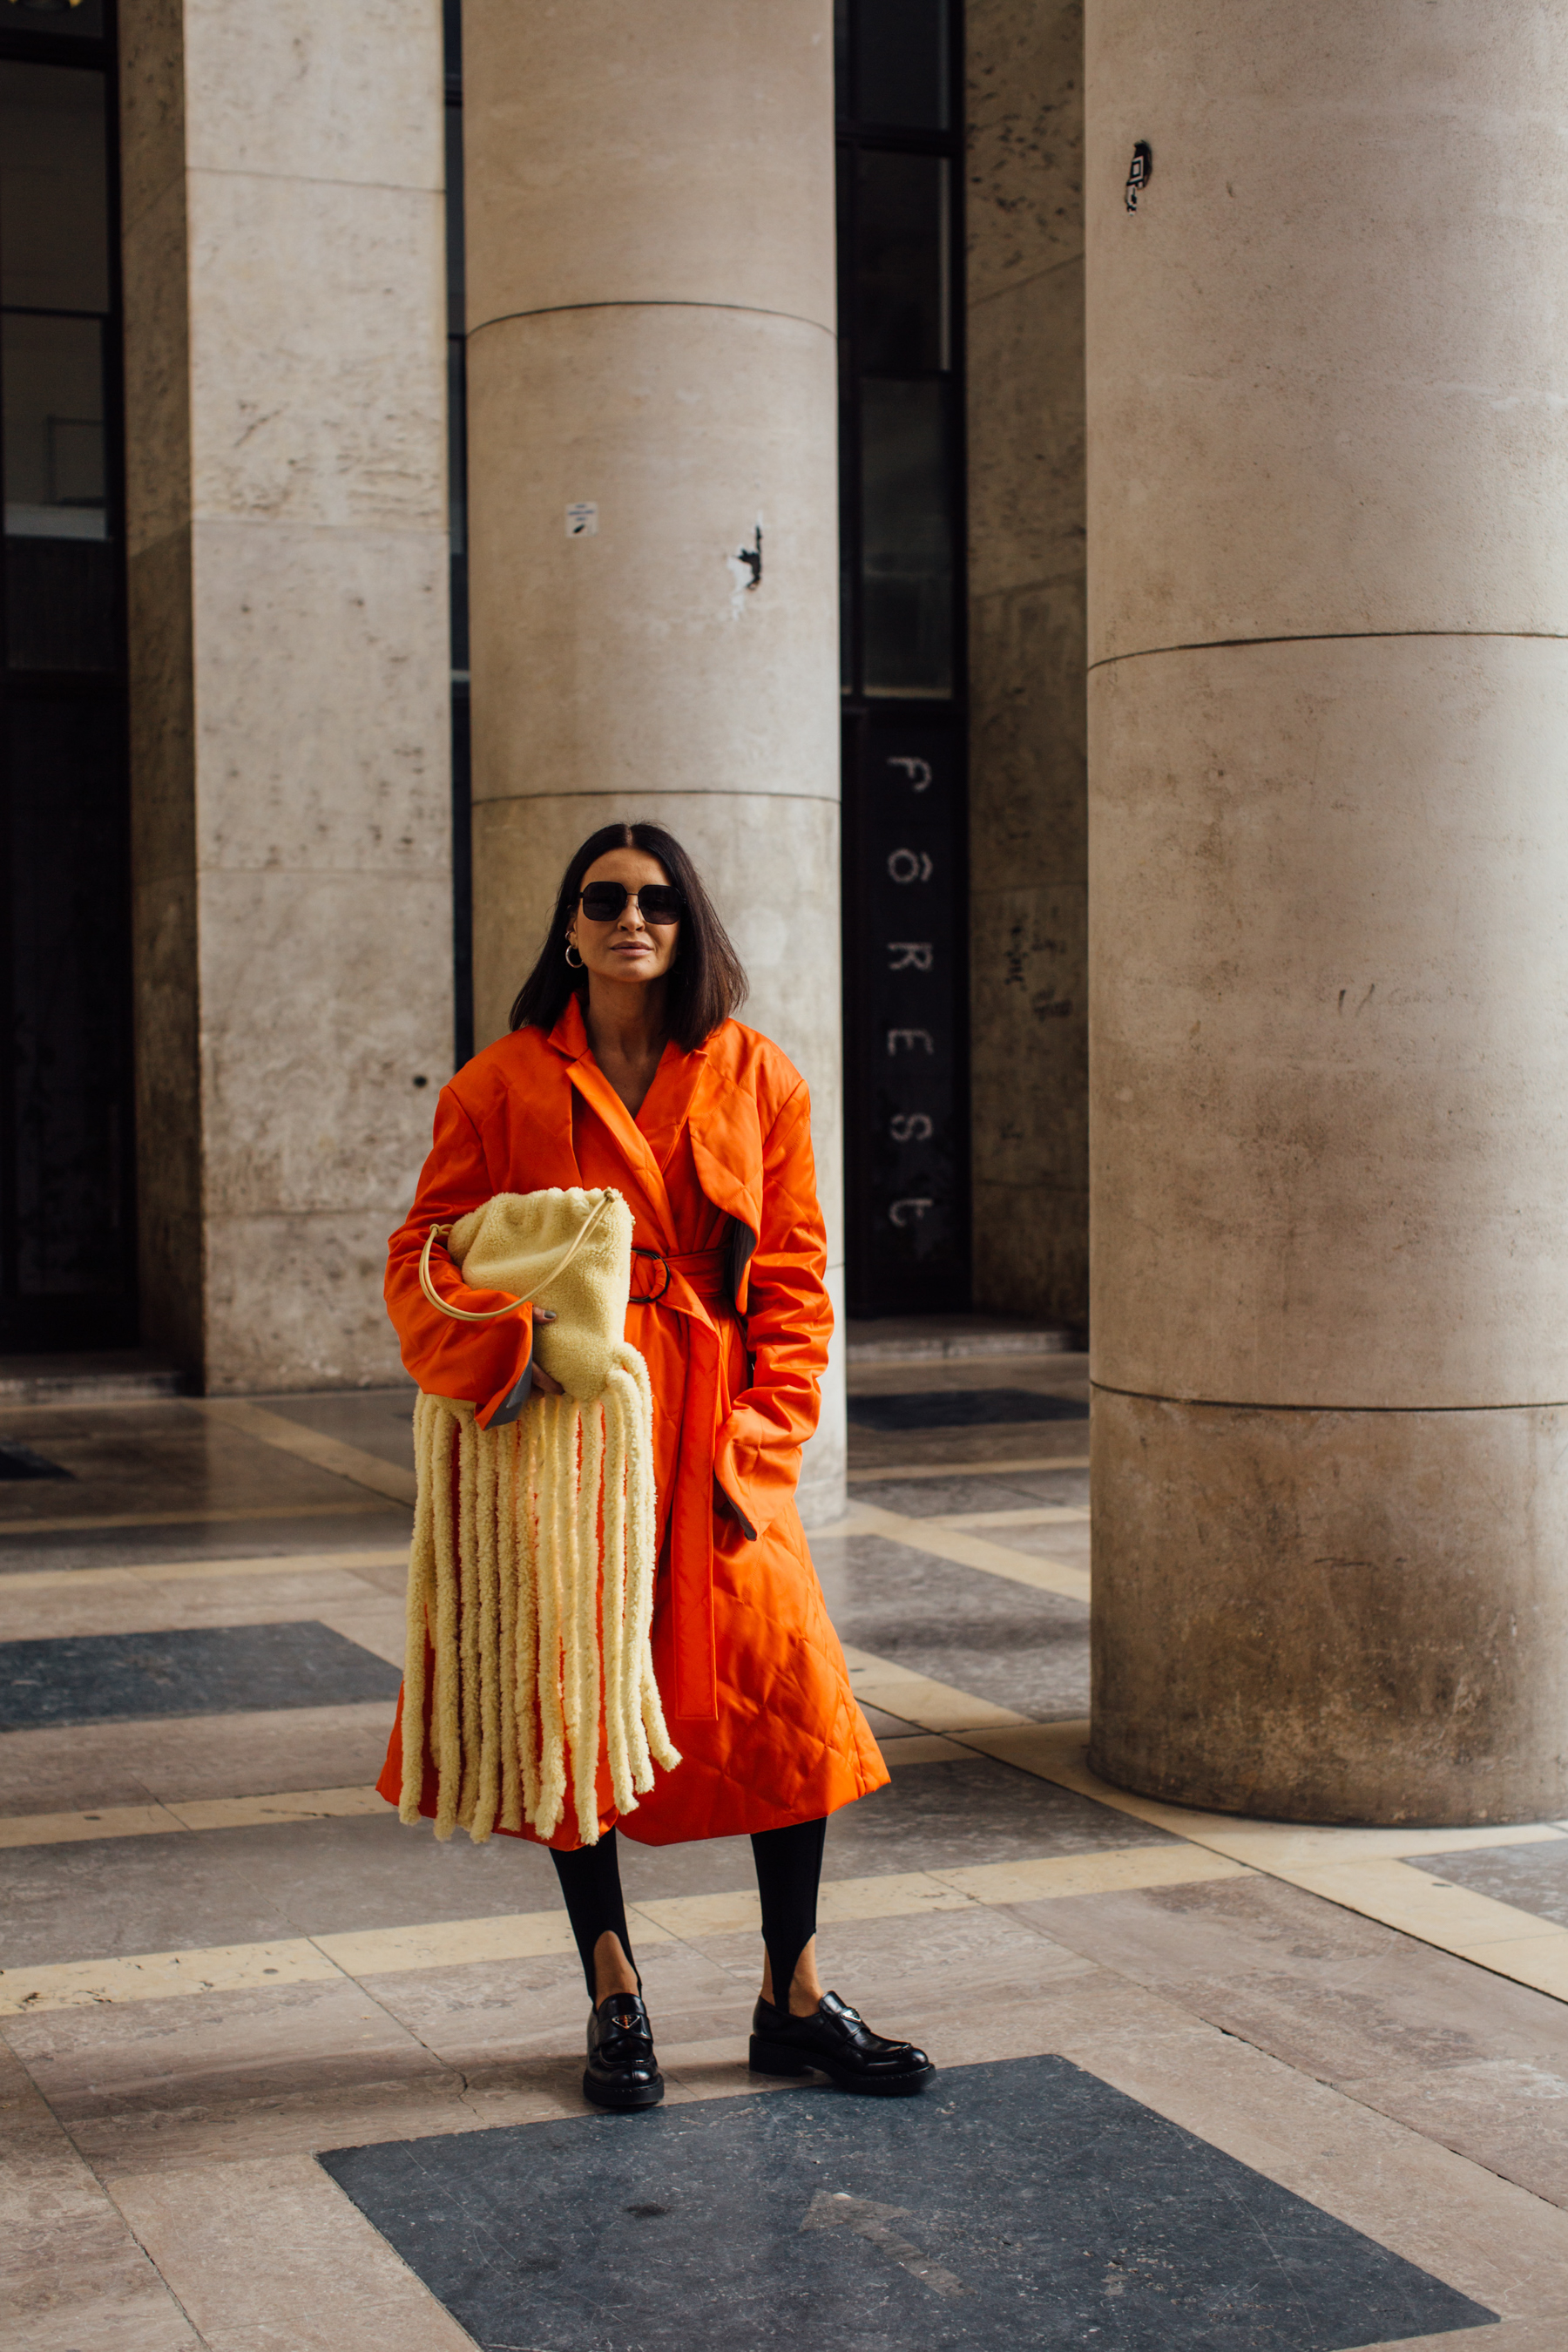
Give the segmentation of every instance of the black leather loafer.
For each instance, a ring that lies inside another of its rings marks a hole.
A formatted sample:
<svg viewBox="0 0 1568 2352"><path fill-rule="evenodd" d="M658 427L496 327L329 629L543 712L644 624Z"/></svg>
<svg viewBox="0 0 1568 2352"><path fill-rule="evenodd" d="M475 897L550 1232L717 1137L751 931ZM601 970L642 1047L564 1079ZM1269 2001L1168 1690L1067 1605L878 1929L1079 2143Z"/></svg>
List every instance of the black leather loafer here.
<svg viewBox="0 0 1568 2352"><path fill-rule="evenodd" d="M587 2032L587 2063L583 2084L584 2098L603 2109L631 2110L654 2106L662 2101L665 2086L657 2062L646 2005L638 1995L616 1994L605 1999L590 2015Z"/></svg>
<svg viewBox="0 0 1568 2352"><path fill-rule="evenodd" d="M780 2076L799 2076L815 2069L827 2074L839 2087L859 2094L889 2096L911 2095L921 2092L937 2072L926 2053L911 2043L887 2040L869 2031L857 2011L829 1990L811 2015L800 2018L759 1999L753 2016L749 2063L753 2072Z"/></svg>

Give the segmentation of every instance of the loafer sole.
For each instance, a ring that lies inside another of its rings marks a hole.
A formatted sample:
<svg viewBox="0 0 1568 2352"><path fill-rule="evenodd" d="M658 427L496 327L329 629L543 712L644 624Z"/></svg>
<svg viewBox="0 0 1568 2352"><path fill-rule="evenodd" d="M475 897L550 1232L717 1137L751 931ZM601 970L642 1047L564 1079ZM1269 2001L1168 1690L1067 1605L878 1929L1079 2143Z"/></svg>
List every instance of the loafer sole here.
<svg viewBox="0 0 1568 2352"><path fill-rule="evenodd" d="M662 2102L666 2087L661 2076L651 2084L619 2087L598 2081L586 2071L582 2084L584 2099L601 2109L618 2112L649 2108Z"/></svg>
<svg viewBox="0 0 1568 2352"><path fill-rule="evenodd" d="M825 2074L840 2088L857 2095L881 2096L910 2096L921 2094L938 2073L934 2063L900 2075L869 2075L850 2068L840 2068L826 2056L809 2058L796 2049L753 2035L750 2041L749 2063L751 2071L776 2077L801 2077L816 2072Z"/></svg>

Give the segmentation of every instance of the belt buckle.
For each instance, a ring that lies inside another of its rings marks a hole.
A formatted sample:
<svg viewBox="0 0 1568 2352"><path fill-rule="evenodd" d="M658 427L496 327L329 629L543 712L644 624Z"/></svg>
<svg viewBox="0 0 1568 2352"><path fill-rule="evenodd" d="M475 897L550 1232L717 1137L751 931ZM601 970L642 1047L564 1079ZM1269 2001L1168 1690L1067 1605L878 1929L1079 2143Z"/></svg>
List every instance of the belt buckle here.
<svg viewBox="0 0 1568 2352"><path fill-rule="evenodd" d="M629 1304L653 1304L661 1302L670 1286L671 1271L667 1259L661 1252L634 1244L632 1255L654 1259L663 1268L663 1281L659 1290L647 1294L630 1294Z"/></svg>

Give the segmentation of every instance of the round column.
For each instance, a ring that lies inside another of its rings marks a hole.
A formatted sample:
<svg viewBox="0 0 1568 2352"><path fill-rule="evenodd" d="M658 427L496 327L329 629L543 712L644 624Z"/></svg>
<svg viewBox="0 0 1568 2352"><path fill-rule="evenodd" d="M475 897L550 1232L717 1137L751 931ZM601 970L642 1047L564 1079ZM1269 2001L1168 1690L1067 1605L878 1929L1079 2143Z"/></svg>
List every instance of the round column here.
<svg viewBox="0 0 1568 2352"><path fill-rule="evenodd" d="M1088 67L1093 1339L1095 1486L1094 1762L1113 1781L1184 1802L1300 1820L1448 1823L1551 1817L1568 1808L1568 312L1559 294L1568 191L1555 125L1568 103L1568 20L1558 11L1330 0L1304 14L1258 0L1090 0ZM1137 141L1152 151L1148 187L1130 214L1123 186Z"/></svg>
<svg viewBox="0 0 1568 2352"><path fill-rule="evenodd" d="M842 1314L836 384L832 11L827 0L774 0L753 9L707 0L580 0L571 7L517 9L510 0L464 0L476 1034L493 1038L543 936L562 865L585 834L618 817L665 824L696 857L748 968L753 992L740 1016L775 1039L809 1081L836 1306ZM800 1490L808 1526L839 1517L844 1495L842 1372L835 1372Z"/></svg>

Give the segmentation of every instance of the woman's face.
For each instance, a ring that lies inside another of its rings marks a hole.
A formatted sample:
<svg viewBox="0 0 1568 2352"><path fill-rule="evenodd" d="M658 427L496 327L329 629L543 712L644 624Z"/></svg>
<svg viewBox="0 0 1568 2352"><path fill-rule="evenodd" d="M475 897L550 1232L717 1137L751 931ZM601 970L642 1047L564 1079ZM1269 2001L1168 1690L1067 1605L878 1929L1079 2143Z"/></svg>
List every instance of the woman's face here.
<svg viewBox="0 0 1568 2352"><path fill-rule="evenodd" d="M607 921L595 921L578 902L567 934L590 974L616 982L647 982L666 974L676 959L680 923L649 923L642 915L636 893L645 885L668 883L668 877L659 861L645 851L623 847L605 852L586 869L581 887L602 881L621 883L630 894L619 915Z"/></svg>

